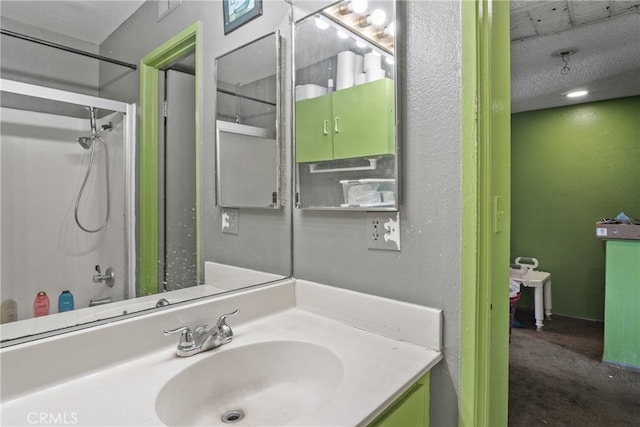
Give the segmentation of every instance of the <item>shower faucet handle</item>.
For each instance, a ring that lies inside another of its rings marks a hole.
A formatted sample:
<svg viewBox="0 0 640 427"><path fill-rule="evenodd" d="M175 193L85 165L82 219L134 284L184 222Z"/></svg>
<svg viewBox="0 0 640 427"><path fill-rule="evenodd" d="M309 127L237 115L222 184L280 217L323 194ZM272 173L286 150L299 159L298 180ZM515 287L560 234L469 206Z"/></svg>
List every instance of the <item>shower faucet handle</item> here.
<svg viewBox="0 0 640 427"><path fill-rule="evenodd" d="M104 282L109 287L113 287L115 280L115 273L112 267L108 267L104 274L101 274L101 270L99 265L95 265L95 269L98 274L93 275L93 282L96 283Z"/></svg>

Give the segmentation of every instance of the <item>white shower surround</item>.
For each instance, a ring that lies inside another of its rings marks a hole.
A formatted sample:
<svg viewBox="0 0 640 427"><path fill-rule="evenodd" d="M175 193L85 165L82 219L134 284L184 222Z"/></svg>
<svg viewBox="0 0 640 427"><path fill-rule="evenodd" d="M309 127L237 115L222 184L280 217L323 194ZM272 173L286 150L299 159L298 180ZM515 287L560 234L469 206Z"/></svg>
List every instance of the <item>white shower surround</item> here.
<svg viewBox="0 0 640 427"><path fill-rule="evenodd" d="M133 215L133 185L124 185L133 179L133 145L135 106L123 103L30 85L1 80L2 91L117 111L100 120L98 124L113 122L113 130L103 134L109 156L110 218L105 230L92 234L80 231L73 218L73 208L86 168L90 152L82 149L75 140L90 133L88 115L85 119L3 108L1 112L2 133L1 168L2 195L1 212L2 264L0 284L3 299L12 298L18 302L18 320L33 318L33 301L38 291L44 290L50 298L50 314L57 313L57 296L66 288L74 294L76 308L86 307L90 299L109 296L118 301L134 293L134 240L131 236L135 219ZM104 145L97 143L93 168L80 204L80 217L85 226L92 228L102 223L106 209L104 174ZM93 283L94 266L99 264L103 270L110 266L117 272L115 286L111 289L102 284Z"/></svg>

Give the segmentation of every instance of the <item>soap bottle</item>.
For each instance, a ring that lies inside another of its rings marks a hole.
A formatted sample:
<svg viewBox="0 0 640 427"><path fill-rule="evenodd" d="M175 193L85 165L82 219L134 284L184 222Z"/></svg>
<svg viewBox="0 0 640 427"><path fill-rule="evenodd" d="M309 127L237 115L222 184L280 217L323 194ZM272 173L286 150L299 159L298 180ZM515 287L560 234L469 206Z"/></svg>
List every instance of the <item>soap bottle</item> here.
<svg viewBox="0 0 640 427"><path fill-rule="evenodd" d="M1 314L1 318L0 322L1 324L12 322L18 320L17 311L17 304L15 300L11 299L7 299L2 302L0 310Z"/></svg>
<svg viewBox="0 0 640 427"><path fill-rule="evenodd" d="M64 290L60 295L58 299L58 312L63 312L70 311L74 309L74 298L69 290Z"/></svg>
<svg viewBox="0 0 640 427"><path fill-rule="evenodd" d="M45 291L39 291L34 301L34 316L39 317L44 316L49 314L49 299Z"/></svg>

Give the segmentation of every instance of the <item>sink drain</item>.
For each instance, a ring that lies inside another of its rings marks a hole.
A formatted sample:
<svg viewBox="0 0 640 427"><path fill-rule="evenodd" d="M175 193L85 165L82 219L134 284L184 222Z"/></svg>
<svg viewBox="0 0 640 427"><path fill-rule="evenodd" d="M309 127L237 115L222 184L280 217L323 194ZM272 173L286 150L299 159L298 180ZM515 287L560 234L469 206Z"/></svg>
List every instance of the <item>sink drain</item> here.
<svg viewBox="0 0 640 427"><path fill-rule="evenodd" d="M239 410L231 410L222 415L221 420L224 423L232 424L241 421L244 417L245 415L243 411L238 409Z"/></svg>

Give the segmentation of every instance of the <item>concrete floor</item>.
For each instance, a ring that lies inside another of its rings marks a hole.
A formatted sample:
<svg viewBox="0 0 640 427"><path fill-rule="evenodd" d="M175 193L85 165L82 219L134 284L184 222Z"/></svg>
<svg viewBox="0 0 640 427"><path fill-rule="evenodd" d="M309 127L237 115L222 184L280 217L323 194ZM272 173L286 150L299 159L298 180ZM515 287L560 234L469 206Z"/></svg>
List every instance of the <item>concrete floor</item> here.
<svg viewBox="0 0 640 427"><path fill-rule="evenodd" d="M602 364L604 323L559 316L545 322L542 332L536 332L532 312L517 308L515 318L525 326L521 329L513 328L510 347L509 412L508 420L510 426L516 427L547 426L640 426L640 372Z"/></svg>

